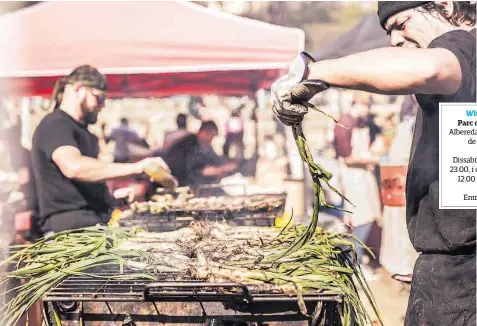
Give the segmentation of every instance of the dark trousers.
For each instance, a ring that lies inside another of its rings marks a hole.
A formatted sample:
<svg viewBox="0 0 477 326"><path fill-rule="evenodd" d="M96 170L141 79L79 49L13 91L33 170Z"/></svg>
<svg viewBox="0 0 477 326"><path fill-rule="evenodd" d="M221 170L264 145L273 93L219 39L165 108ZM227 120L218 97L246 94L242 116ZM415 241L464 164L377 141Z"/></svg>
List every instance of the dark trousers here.
<svg viewBox="0 0 477 326"><path fill-rule="evenodd" d="M411 289L405 322L405 326L476 326L476 259L475 254L468 255L421 254L417 260L414 269Z"/></svg>
<svg viewBox="0 0 477 326"><path fill-rule="evenodd" d="M60 232L66 230L81 228L92 226L97 224L101 224L105 225L108 219L107 214L102 215L90 210L78 210L72 211L64 212L52 215L46 218L42 226L42 231L44 234L50 232Z"/></svg>

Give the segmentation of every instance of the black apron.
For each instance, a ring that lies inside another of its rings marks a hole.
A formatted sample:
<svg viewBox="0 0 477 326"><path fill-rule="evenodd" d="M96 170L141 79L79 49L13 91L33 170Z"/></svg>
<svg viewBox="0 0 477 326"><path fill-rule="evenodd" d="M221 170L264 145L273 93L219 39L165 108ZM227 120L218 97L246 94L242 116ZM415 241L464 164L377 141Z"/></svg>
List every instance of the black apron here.
<svg viewBox="0 0 477 326"><path fill-rule="evenodd" d="M420 254L414 268L413 279L404 326L476 326L476 259L475 254L468 255Z"/></svg>
<svg viewBox="0 0 477 326"><path fill-rule="evenodd" d="M443 48L453 53L459 62L462 72L462 81L461 86L454 95L424 94L416 94L416 99L420 107L416 122L406 188L407 208L407 223L411 241L415 249L421 253L416 262L406 318L405 326L476 326L476 210L439 210L439 203L439 103L476 102L476 41L475 28L470 33L463 30L455 30L447 32L432 40L427 48Z"/></svg>

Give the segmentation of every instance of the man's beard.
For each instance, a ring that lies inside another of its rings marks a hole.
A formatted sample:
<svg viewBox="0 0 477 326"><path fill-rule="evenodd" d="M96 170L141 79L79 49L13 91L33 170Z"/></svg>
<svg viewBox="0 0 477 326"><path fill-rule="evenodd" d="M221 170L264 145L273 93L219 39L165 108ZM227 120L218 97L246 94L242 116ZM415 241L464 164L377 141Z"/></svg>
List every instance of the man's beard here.
<svg viewBox="0 0 477 326"><path fill-rule="evenodd" d="M97 121L98 113L95 111L90 111L87 107L85 103L83 103L82 102L81 107L83 118L83 122L88 125L91 124L95 124Z"/></svg>

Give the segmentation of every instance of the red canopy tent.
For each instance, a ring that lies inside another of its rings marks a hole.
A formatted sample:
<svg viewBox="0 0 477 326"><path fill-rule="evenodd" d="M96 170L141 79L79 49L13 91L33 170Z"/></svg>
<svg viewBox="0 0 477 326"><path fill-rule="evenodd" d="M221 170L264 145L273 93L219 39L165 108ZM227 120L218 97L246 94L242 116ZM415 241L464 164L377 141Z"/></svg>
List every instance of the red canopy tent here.
<svg viewBox="0 0 477 326"><path fill-rule="evenodd" d="M209 93L224 95L245 94L260 88L267 88L304 46L304 34L302 30L282 27L211 10L189 2L135 2L49 2L40 4L0 17L0 92L9 96L50 96L55 80L60 76L66 75L75 67L82 64L90 64L97 67L108 76L110 96L152 97L182 94L197 95Z"/></svg>

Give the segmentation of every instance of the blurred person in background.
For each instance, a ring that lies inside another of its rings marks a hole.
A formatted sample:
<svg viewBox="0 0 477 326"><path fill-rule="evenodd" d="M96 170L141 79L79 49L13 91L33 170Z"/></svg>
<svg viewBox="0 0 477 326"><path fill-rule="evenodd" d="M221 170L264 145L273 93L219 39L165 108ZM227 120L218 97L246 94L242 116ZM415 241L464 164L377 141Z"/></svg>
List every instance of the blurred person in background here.
<svg viewBox="0 0 477 326"><path fill-rule="evenodd" d="M405 96L402 104L401 105L399 116L400 121L402 121L411 117L415 117L417 113L418 109L418 104L415 96L413 95L409 95Z"/></svg>
<svg viewBox="0 0 477 326"><path fill-rule="evenodd" d="M199 120L202 120L202 115L201 110L206 107L205 106L202 97L191 96L188 105L188 110L192 117L193 117Z"/></svg>
<svg viewBox="0 0 477 326"><path fill-rule="evenodd" d="M220 183L221 179L231 174L236 171L237 163L230 161L216 153L212 146L212 141L218 134L218 126L211 120L203 122L197 134L191 134L175 144L165 153L164 159L171 168L172 174L177 178L179 185L196 187L202 185Z"/></svg>
<svg viewBox="0 0 477 326"><path fill-rule="evenodd" d="M0 200L0 235L1 233L0 246L3 250L2 261L8 257L9 248L16 246L25 246L37 240L41 235L38 228L37 221L37 214L38 210L36 197L34 180L32 175L30 153L21 143L21 125L19 121L3 129L0 126L0 148L0 155L3 159L2 162L7 163L9 171L13 178L9 181L1 180L2 189L0 191L2 198ZM36 325L41 325L41 315L39 305L37 302L29 311L28 316L22 316L17 325L25 325L29 324ZM10 278L3 284L4 290L4 300L8 301L12 299L16 294L14 290L26 282L16 279ZM16 264L7 264L1 268L1 272L13 272L16 268ZM5 190L10 191L10 196L3 202L3 195ZM0 166L0 176L3 170ZM9 187L14 183L15 187Z"/></svg>
<svg viewBox="0 0 477 326"><path fill-rule="evenodd" d="M294 60L289 72L273 84L274 111L286 125L300 124L308 109L300 103L333 86L385 94L404 95L415 94L420 108L417 114L406 184L406 205L407 225L410 239L419 256L414 267L411 291L404 326L429 325L475 325L476 311L476 210L439 210L439 102L476 102L476 32L475 28L476 2L461 1L379 1L378 6L378 15L381 25L389 35L391 47L376 49L351 55L337 59L315 62L309 55L302 53Z"/></svg>
<svg viewBox="0 0 477 326"><path fill-rule="evenodd" d="M396 129L396 133L392 144L391 144L388 156L390 160L398 162L409 161L410 148L411 148L416 119L417 114L419 110L419 106L415 95L407 95L403 101L399 115L399 123Z"/></svg>
<svg viewBox="0 0 477 326"><path fill-rule="evenodd" d="M243 139L244 135L244 122L240 115L243 105L238 108L233 110L230 118L226 121L225 128L225 142L223 148L223 152L226 157L231 158L238 160L242 159L244 156L244 143Z"/></svg>
<svg viewBox="0 0 477 326"><path fill-rule="evenodd" d="M341 167L341 188L344 195L354 203L360 203L353 207L345 201L344 208L353 212L353 214L344 212L344 221L352 227L352 232L361 242L366 243L372 229L373 223L381 218L381 210L379 190L377 181L374 172L377 159L371 152L371 133L369 128L366 124L369 112L369 97L360 93L356 93L352 104L348 111L343 117L342 123L346 128L336 125L335 130L335 148ZM362 268L365 278L370 281L378 278L376 272L367 265L363 264L366 252L360 244L356 242L356 250L358 263L362 264Z"/></svg>
<svg viewBox="0 0 477 326"><path fill-rule="evenodd" d="M415 125L417 113L419 109L419 106L414 95L406 96L402 104L399 116L400 121L398 125L395 129L395 135L389 150L388 159L392 162L396 162L400 163L409 161L410 150L412 145L413 133Z"/></svg>
<svg viewBox="0 0 477 326"><path fill-rule="evenodd" d="M149 146L147 142L144 138L140 137L138 133L129 127L129 123L127 118L123 117L120 121L120 126L112 130L110 136L104 135L104 139L107 145L111 141L115 141L114 158L114 163L124 163L131 162L132 157L129 146L134 144L147 149ZM103 123L102 128L103 134L104 132L105 126Z"/></svg>
<svg viewBox="0 0 477 326"><path fill-rule="evenodd" d="M382 138L384 149L383 154L385 154L388 152L391 145L394 139L396 132L396 127L394 124L394 115L390 115L386 117L385 117L382 130Z"/></svg>
<svg viewBox="0 0 477 326"><path fill-rule="evenodd" d="M284 181L287 176L287 168L288 160L286 156L280 154L280 149L273 135L265 135L257 165L255 176L257 183L264 187L268 187L273 186L273 191L285 191L285 189L277 189L277 187L284 187Z"/></svg>
<svg viewBox="0 0 477 326"><path fill-rule="evenodd" d="M236 169L238 165L234 162L230 161L216 153L212 146L213 139L218 136L218 128L215 122L209 120L203 122L197 134L198 146L194 147L187 161L188 176L190 184L195 185L220 183L220 179L232 174Z"/></svg>
<svg viewBox="0 0 477 326"><path fill-rule="evenodd" d="M190 134L190 133L187 128L187 117L185 114L181 113L179 114L178 114L176 118L177 130L176 130L166 133L163 144L162 148L163 150L167 150L173 145L177 142L182 139L186 136Z"/></svg>
<svg viewBox="0 0 477 326"><path fill-rule="evenodd" d="M340 123L346 127L342 127L336 124L334 127L333 147L335 152L336 159L343 159L351 156L352 150L352 144L351 142L353 129L357 126L359 114L359 112L355 111L351 111L343 114L340 119Z"/></svg>
<svg viewBox="0 0 477 326"><path fill-rule="evenodd" d="M383 211L383 239L380 257L381 264L390 272L394 274L393 277L406 282L411 282L412 278L413 268L418 255L409 239L406 221L406 206L389 206L385 205ZM392 141L387 157L388 163L394 166L402 166L407 167L412 143L414 124L418 106L414 96L406 96L402 104L400 118L400 122L395 130L395 135ZM405 184L405 179L398 185Z"/></svg>
<svg viewBox="0 0 477 326"><path fill-rule="evenodd" d="M18 194L23 197L16 199L17 205L16 212L14 218L15 229L20 232L23 237L27 240L32 241L36 240L40 235L38 224L38 204L32 167L31 155L30 151L22 146L21 141L21 124L17 123L3 131L4 139L7 146L8 154L13 172L17 175L19 185Z"/></svg>
<svg viewBox="0 0 477 326"><path fill-rule="evenodd" d="M376 116L377 115L372 112L373 99L371 96L368 98L367 105L367 111L364 115L364 124L369 130L369 146L371 147L373 144L382 133L382 128L375 123Z"/></svg>
<svg viewBox="0 0 477 326"><path fill-rule="evenodd" d="M105 163L97 159L99 152L98 138L88 131L88 126L97 122L98 114L105 105L107 86L106 77L89 65L83 65L75 69L67 76L58 80L53 93L53 112L44 117L34 132L31 155L38 202L40 227L45 235L70 229L92 226L99 223L104 224L109 220L114 198L132 197L130 189L117 189L112 197L109 193L105 181L111 179L143 174L150 164L155 164L168 171L170 170L161 158L147 158L136 163Z"/></svg>

